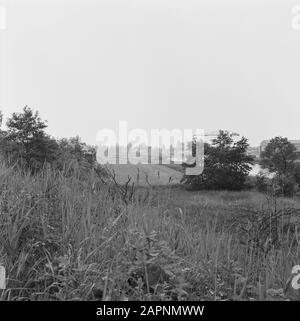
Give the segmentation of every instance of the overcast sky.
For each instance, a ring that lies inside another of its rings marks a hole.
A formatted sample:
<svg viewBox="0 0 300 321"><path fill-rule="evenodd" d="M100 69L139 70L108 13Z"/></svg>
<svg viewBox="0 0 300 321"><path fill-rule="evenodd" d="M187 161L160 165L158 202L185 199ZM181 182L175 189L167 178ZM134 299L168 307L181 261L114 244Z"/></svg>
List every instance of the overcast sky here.
<svg viewBox="0 0 300 321"><path fill-rule="evenodd" d="M7 29L0 31L0 76L0 107L5 116L22 109L26 105L38 110L42 118L48 120L49 126L48 132L56 137L67 137L79 135L88 143L95 144L97 131L104 127L115 128L120 120L127 120L130 128L199 128L208 131L220 129L232 130L248 137L252 145L258 145L262 140L278 135L286 136L291 139L300 139L300 31L292 28L292 8L300 2L287 0L5 0L0 0L7 10Z"/></svg>

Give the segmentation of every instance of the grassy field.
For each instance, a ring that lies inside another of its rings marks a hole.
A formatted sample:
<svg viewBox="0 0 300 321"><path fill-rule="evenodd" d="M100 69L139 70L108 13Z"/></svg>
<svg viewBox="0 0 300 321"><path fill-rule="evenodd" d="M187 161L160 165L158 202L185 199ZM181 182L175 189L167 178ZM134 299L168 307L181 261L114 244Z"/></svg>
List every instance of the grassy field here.
<svg viewBox="0 0 300 321"><path fill-rule="evenodd" d="M179 186L141 187L129 193L116 186L102 183L92 171L84 174L77 171L54 172L46 169L34 177L3 165L0 170L0 264L5 266L7 273L7 288L0 291L0 300L283 300L299 298L288 287L293 265L300 264L299 235L298 227L300 203L299 199L277 199L254 192L188 192Z"/></svg>
<svg viewBox="0 0 300 321"><path fill-rule="evenodd" d="M131 179L130 183L134 183L141 186L156 185L173 185L179 184L181 179L182 179L183 173L169 167L161 165L133 165L125 164L123 165L107 165L108 169L114 174L117 182L121 184L125 184L130 177Z"/></svg>

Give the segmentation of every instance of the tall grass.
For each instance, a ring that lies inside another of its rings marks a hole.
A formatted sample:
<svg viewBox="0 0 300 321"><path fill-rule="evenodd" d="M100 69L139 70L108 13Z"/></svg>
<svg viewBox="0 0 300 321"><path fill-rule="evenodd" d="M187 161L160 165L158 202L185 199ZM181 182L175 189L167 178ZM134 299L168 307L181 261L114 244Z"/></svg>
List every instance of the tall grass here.
<svg viewBox="0 0 300 321"><path fill-rule="evenodd" d="M254 192L188 192L178 187L162 188L137 188L132 199L126 203L114 185L105 184L91 171L81 172L79 168L56 171L46 168L35 176L17 169L0 165L0 261L7 271L7 289L0 291L0 300L204 300L284 300L290 298L284 290L293 266L300 263L298 220L299 201L283 199L273 200Z"/></svg>

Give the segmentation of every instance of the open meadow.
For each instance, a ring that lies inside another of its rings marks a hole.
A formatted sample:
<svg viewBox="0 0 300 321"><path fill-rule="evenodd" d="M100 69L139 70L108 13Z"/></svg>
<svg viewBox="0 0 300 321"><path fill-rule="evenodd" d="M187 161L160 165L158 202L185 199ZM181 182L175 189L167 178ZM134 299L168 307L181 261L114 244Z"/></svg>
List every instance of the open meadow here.
<svg viewBox="0 0 300 321"><path fill-rule="evenodd" d="M136 165L126 164L121 165L108 165L108 168L115 177L116 181L121 184L126 184L130 178L130 184L134 183L142 186L146 186L153 185L158 186L180 184L183 174L179 171L163 165L158 165L140 164Z"/></svg>
<svg viewBox="0 0 300 321"><path fill-rule="evenodd" d="M0 300L279 300L296 299L288 292L292 267L300 263L299 222L300 201L296 198L276 198L253 191L231 192L186 191L183 186L153 186L129 188L100 180L93 170L84 174L71 168L57 171L46 168L33 176L24 171L0 165L0 260L7 268L7 288L0 291Z"/></svg>

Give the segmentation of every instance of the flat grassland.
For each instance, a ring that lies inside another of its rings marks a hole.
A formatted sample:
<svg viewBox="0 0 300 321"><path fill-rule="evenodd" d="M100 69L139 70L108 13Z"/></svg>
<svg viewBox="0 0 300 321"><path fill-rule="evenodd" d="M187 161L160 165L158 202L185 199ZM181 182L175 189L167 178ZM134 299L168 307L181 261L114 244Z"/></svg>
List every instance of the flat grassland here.
<svg viewBox="0 0 300 321"><path fill-rule="evenodd" d="M182 178L183 174L180 172L171 168L161 165L145 165L141 164L137 165L123 164L125 165L108 165L107 167L111 172L115 174L116 181L121 184L125 184L131 177L131 182L141 186L154 185L168 185L179 184Z"/></svg>
<svg viewBox="0 0 300 321"><path fill-rule="evenodd" d="M290 290L289 284L293 266L300 263L299 230L298 226L300 203L299 199L276 198L250 191L240 192L190 192L179 186L138 187L131 195L114 184L103 184L92 171L83 175L79 172L56 172L46 169L34 177L23 172L0 166L0 261L6 268L8 278L6 290L0 290L0 300L198 300L278 300L295 299L296 294Z"/></svg>

